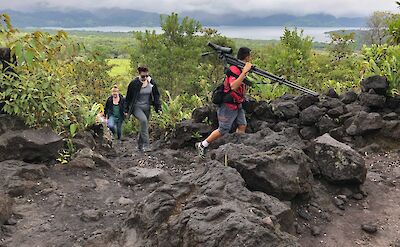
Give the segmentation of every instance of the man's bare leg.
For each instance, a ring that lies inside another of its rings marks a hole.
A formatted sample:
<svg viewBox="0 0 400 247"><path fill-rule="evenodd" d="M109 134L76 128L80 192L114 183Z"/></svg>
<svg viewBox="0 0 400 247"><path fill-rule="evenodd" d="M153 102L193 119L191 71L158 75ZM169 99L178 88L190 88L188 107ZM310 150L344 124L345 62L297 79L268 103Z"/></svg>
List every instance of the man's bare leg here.
<svg viewBox="0 0 400 247"><path fill-rule="evenodd" d="M217 129L213 131L206 140L209 143L211 143L216 140L222 136L221 132Z"/></svg>

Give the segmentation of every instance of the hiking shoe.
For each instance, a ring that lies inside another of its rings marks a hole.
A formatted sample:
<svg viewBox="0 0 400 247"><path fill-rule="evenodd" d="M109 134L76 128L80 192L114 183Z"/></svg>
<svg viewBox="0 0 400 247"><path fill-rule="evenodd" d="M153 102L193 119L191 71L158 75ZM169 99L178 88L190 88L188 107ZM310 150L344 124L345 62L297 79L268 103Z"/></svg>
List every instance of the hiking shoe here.
<svg viewBox="0 0 400 247"><path fill-rule="evenodd" d="M202 142L199 142L195 144L195 148L197 149L198 155L199 157L204 158L205 158L206 148L200 143Z"/></svg>

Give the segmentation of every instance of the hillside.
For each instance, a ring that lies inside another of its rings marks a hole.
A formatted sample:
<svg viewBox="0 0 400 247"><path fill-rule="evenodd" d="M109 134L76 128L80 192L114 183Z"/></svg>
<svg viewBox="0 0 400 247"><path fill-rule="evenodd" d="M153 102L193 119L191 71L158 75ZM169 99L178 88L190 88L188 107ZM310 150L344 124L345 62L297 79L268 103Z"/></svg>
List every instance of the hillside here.
<svg viewBox="0 0 400 247"><path fill-rule="evenodd" d="M17 27L84 27L107 26L159 26L161 14L141 11L113 8L111 9L99 9L91 11L77 10L67 10L63 11L44 9L39 11L27 13L9 10L0 10L9 14ZM283 14L279 14L263 17L245 17L245 15L238 16L226 15L215 15L204 12L199 11L195 12L190 12L182 13L181 16L188 16L200 21L205 26L284 26L321 27L327 27L331 26L338 27L360 27L365 26L365 19L360 17L350 18L337 18L331 15L321 14L315 14L303 16L298 16Z"/></svg>

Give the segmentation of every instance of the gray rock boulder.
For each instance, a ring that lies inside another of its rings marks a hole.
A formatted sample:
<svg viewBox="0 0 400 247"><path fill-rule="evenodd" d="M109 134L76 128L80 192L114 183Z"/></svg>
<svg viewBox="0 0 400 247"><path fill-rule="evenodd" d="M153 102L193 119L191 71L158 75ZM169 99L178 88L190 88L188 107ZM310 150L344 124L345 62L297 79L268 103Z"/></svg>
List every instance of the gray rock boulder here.
<svg viewBox="0 0 400 247"><path fill-rule="evenodd" d="M283 128L283 130L276 132L267 127L263 127L262 129L256 133L243 135L235 133L227 135L219 139L214 143L216 146L220 146L231 143L234 144L242 144L248 147L252 147L259 151L267 151L273 148L278 146L293 147L300 149L305 148L305 144L300 136L298 131L294 128L288 127Z"/></svg>
<svg viewBox="0 0 400 247"><path fill-rule="evenodd" d="M166 183L172 181L172 177L165 171L164 170L155 168L153 169L137 167L133 167L126 170L122 173L122 183L126 185L146 184L151 183L155 183L162 182Z"/></svg>
<svg viewBox="0 0 400 247"><path fill-rule="evenodd" d="M358 97L358 95L353 91L348 91L344 93L339 97L341 101L345 104L349 104L354 102L357 101Z"/></svg>
<svg viewBox="0 0 400 247"><path fill-rule="evenodd" d="M373 93L367 92L369 93L361 93L359 97L360 99L361 105L374 108L382 108L385 106L386 98L385 96Z"/></svg>
<svg viewBox="0 0 400 247"><path fill-rule="evenodd" d="M170 147L173 149L177 149L184 148L189 146L192 147L196 141L198 141L202 138L204 138L210 134L214 129L210 125L203 123L195 123L194 120L184 120L176 125L175 129L172 135L170 142Z"/></svg>
<svg viewBox="0 0 400 247"><path fill-rule="evenodd" d="M349 146L334 139L328 133L315 139L311 150L311 155L315 160L320 173L324 178L333 183L340 184L352 183L355 184L362 184L365 180L367 171L364 160L361 155Z"/></svg>
<svg viewBox="0 0 400 247"><path fill-rule="evenodd" d="M324 109L322 109L315 105L313 105L301 111L299 119L300 119L300 123L304 125L312 125L319 121L320 118L324 115L326 110Z"/></svg>
<svg viewBox="0 0 400 247"><path fill-rule="evenodd" d="M344 107L340 106L341 107L338 107L331 109L327 112L328 115L333 118L337 118L342 115L345 114L345 110Z"/></svg>
<svg viewBox="0 0 400 247"><path fill-rule="evenodd" d="M362 111L361 111L353 118L351 123L349 127L346 129L346 133L353 136L358 135L363 135L372 131L378 130L382 128L384 125L383 119L379 113L369 113Z"/></svg>
<svg viewBox="0 0 400 247"><path fill-rule="evenodd" d="M329 132L329 131L338 127L338 125L337 121L336 121L327 115L322 116L317 124L320 134L323 134Z"/></svg>
<svg viewBox="0 0 400 247"><path fill-rule="evenodd" d="M258 119L264 121L272 122L275 121L276 117L273 112L272 110L272 106L266 102L260 102L258 106L255 108L253 113L256 119Z"/></svg>
<svg viewBox="0 0 400 247"><path fill-rule="evenodd" d="M314 104L319 102L319 98L318 97L307 94L302 94L294 99L296 103L301 110L303 110L309 107Z"/></svg>
<svg viewBox="0 0 400 247"><path fill-rule="evenodd" d="M396 141L400 140L400 120L393 120L389 121L384 121L384 125L382 129L380 131L380 136L382 136L389 139L396 140Z"/></svg>
<svg viewBox="0 0 400 247"><path fill-rule="evenodd" d="M19 131L8 131L0 136L0 161L9 160L19 160L40 162L43 161L55 160L58 156L59 151L63 148L64 143L62 137L56 134L49 128L45 128L41 129L30 129Z"/></svg>
<svg viewBox="0 0 400 247"><path fill-rule="evenodd" d="M1 135L8 131L24 130L27 129L27 128L23 121L14 116L11 116L7 114L0 114L0 135Z"/></svg>
<svg viewBox="0 0 400 247"><path fill-rule="evenodd" d="M274 102L272 105L272 109L274 114L280 118L285 119L289 119L297 117L299 113L299 108L294 101L290 100L288 101L282 101Z"/></svg>
<svg viewBox="0 0 400 247"><path fill-rule="evenodd" d="M306 126L300 130L300 134L303 139L308 140L316 138L318 135L319 137L319 131L317 127L313 126Z"/></svg>
<svg viewBox="0 0 400 247"><path fill-rule="evenodd" d="M237 159L229 160L228 165L236 169L242 176L246 183L248 188L255 191L261 191L284 200L290 200L299 195L305 195L311 191L312 176L311 169L311 161L307 155L302 151L294 148L281 147L277 147L267 152L260 152L243 156Z"/></svg>
<svg viewBox="0 0 400 247"><path fill-rule="evenodd" d="M321 100L317 105L321 108L333 109L341 106L345 106L344 105L343 101L342 103L338 98L334 98L326 97L322 99Z"/></svg>
<svg viewBox="0 0 400 247"><path fill-rule="evenodd" d="M96 167L113 167L110 161L106 158L105 157L89 148L83 148L74 154L71 161L69 162L69 166L79 168L85 168L92 169Z"/></svg>
<svg viewBox="0 0 400 247"><path fill-rule="evenodd" d="M389 87L389 84L386 78L387 77L375 75L377 76L372 76L365 79L360 83L362 91L365 92L369 92L372 88L377 94L385 96L387 95L387 91Z"/></svg>
<svg viewBox="0 0 400 247"><path fill-rule="evenodd" d="M245 188L245 183L236 170L224 166L218 162L211 162L195 172L187 175L177 182L160 187L142 200L144 201L133 209L125 225L124 232L135 230L138 239L144 240L136 246L155 246L159 245L166 246L261 246L267 244L273 246L299 246L294 237L279 230L292 230L294 217L290 207L273 197L260 193L251 192ZM270 216L275 219L274 226L264 224L263 219Z"/></svg>

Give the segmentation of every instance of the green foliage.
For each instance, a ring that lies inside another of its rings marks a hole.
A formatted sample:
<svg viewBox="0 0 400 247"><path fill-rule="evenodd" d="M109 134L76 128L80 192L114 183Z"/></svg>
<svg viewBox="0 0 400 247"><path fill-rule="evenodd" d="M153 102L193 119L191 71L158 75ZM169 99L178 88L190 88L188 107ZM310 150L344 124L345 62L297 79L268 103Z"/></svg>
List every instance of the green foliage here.
<svg viewBox="0 0 400 247"><path fill-rule="evenodd" d="M172 97L168 90L166 94L169 100L162 102L162 113L155 118L153 123L165 130L170 130L174 128L177 123L185 119L190 119L193 109L200 107L203 105L201 98L196 95L191 95L185 94L179 95L175 97Z"/></svg>
<svg viewBox="0 0 400 247"><path fill-rule="evenodd" d="M334 33L330 33L331 40L329 50L332 55L335 59L337 61L339 61L347 58L353 55L354 49L354 43L355 33L335 32Z"/></svg>
<svg viewBox="0 0 400 247"><path fill-rule="evenodd" d="M298 31L297 29L291 30L285 28L283 36L278 44L270 44L261 49L255 50L253 54L253 63L261 68L264 68L274 74L285 77L287 79L308 87L310 87L307 77L310 73L312 61L312 40L309 36L304 37L302 30ZM282 93L291 91L290 89L282 86L278 86L262 85L255 89L256 98L258 96L265 99L274 98L280 96ZM262 80L261 78L256 78L256 82Z"/></svg>
<svg viewBox="0 0 400 247"><path fill-rule="evenodd" d="M109 72L109 76L113 78L113 82L114 80L116 85L117 84L119 88L121 93L126 96L125 94L127 90L128 84L132 79L132 71L131 64L129 59L109 59L108 61L107 59L107 64L112 68Z"/></svg>
<svg viewBox="0 0 400 247"><path fill-rule="evenodd" d="M128 118L130 119L125 119L125 120L122 126L122 134L125 136L129 136L137 132L138 132L139 128L139 123L136 118L132 117Z"/></svg>
<svg viewBox="0 0 400 247"><path fill-rule="evenodd" d="M391 95L400 95L400 45L394 46L384 45L378 46L380 45L373 45L370 47L364 46L362 51L364 62L364 76L379 75L386 76L387 80L388 78L390 88L389 88Z"/></svg>
<svg viewBox="0 0 400 247"><path fill-rule="evenodd" d="M219 35L215 30L209 29L203 29L200 23L186 17L179 21L178 14L173 14L161 19L161 26L164 33L159 35L154 32L136 33L136 38L138 41L138 47L133 52L131 58L133 68L137 68L138 65L143 64L149 65L151 75L156 79L161 90L166 90L170 91L173 97L179 95L184 92L191 94L205 95L207 93L198 82L205 80L209 83L215 83L222 77L223 71L221 63L215 58L202 59L201 53L207 51L206 45L209 40L224 45L233 45L233 43L226 38Z"/></svg>
<svg viewBox="0 0 400 247"><path fill-rule="evenodd" d="M369 29L366 34L366 38L367 44L376 44L381 45L387 42L389 38L388 31L387 33L388 27L388 20L391 18L392 14L388 12L376 11L368 18L367 23L367 25Z"/></svg>
<svg viewBox="0 0 400 247"><path fill-rule="evenodd" d="M316 52L312 50L312 41L310 37L304 36L302 31L286 29L279 44L273 45L268 45L261 49L255 50L253 63L262 68L266 69L270 72L277 75L282 76L294 82L321 93L329 88L334 88L339 94L349 88L354 88L358 86L359 78L359 72L361 68L361 62L359 58L354 55L352 43L353 34L349 33L341 34L331 34L332 41L326 52ZM252 96L258 99L268 100L278 97L287 92L291 93L293 90L277 84L270 85L259 85L254 87L251 92ZM255 81L260 81L260 78L256 78Z"/></svg>
<svg viewBox="0 0 400 247"><path fill-rule="evenodd" d="M65 32L60 31L53 35L37 31L23 35L20 34L12 28L11 24L2 25L2 34L8 37L6 45L11 48L12 52L16 57L18 65L14 69L17 75L5 74L0 74L1 88L0 101L5 102L4 109L7 113L21 117L30 126L39 127L48 126L69 138L71 130L75 133L94 123L95 116L101 110L101 106L93 103L105 96L103 88L110 88L111 80L108 76L107 71L108 67L105 62L95 55L84 57L80 56L83 47L69 39ZM9 22L6 15L2 15L5 24Z"/></svg>
<svg viewBox="0 0 400 247"><path fill-rule="evenodd" d="M393 44L400 44L400 14L395 14L387 21L388 29L388 33L390 36L391 37L390 40Z"/></svg>

